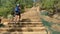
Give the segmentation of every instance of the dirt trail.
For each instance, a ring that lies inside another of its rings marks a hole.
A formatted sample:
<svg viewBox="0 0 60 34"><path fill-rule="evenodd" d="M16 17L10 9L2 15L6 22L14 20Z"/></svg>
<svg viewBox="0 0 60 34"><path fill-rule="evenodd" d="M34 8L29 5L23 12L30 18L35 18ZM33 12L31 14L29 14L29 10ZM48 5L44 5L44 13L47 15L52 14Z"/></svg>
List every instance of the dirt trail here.
<svg viewBox="0 0 60 34"><path fill-rule="evenodd" d="M22 14L21 15L21 19L26 19L31 21L32 22L40 22L39 12L38 11L40 10L36 9L39 7L32 7L30 10Z"/></svg>

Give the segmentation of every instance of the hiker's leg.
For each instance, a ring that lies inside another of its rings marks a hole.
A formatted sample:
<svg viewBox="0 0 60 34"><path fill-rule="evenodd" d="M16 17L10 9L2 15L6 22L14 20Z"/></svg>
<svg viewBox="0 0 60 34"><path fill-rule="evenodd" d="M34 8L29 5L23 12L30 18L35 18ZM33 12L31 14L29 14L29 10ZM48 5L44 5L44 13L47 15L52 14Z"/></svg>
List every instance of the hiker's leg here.
<svg viewBox="0 0 60 34"><path fill-rule="evenodd" d="M19 20L19 16L17 14L15 17L15 22L18 22Z"/></svg>
<svg viewBox="0 0 60 34"><path fill-rule="evenodd" d="M21 19L20 11L17 15L17 22L20 22L20 17Z"/></svg>
<svg viewBox="0 0 60 34"><path fill-rule="evenodd" d="M21 18L21 13L19 16L19 22Z"/></svg>
<svg viewBox="0 0 60 34"><path fill-rule="evenodd" d="M16 15L16 19L18 23L18 17L20 16Z"/></svg>
<svg viewBox="0 0 60 34"><path fill-rule="evenodd" d="M14 20L15 23L16 21L16 15L13 20Z"/></svg>

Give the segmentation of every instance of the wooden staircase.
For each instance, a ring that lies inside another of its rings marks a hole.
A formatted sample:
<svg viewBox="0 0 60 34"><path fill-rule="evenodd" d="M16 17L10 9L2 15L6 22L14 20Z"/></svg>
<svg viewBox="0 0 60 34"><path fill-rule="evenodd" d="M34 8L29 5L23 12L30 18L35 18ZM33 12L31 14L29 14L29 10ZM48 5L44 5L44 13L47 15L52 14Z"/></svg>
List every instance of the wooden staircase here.
<svg viewBox="0 0 60 34"><path fill-rule="evenodd" d="M16 32L20 33L21 32L25 34L25 33L28 34L26 33L30 34L31 31L31 34L36 34L39 32L39 34L41 33L46 34L46 29L41 22L29 22L31 23L27 22L22 22L18 23L7 23L9 24L4 27L0 28L0 32L2 32L2 33L3 34L3 32L12 32L11 34L15 32L16 34ZM34 32L35 33L33 33L33 32Z"/></svg>

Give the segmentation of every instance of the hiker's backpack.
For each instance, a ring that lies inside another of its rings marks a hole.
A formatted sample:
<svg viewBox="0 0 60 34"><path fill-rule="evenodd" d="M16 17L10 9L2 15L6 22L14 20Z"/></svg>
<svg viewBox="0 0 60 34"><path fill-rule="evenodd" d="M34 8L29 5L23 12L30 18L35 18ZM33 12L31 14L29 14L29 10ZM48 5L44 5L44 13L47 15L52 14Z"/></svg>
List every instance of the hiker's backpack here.
<svg viewBox="0 0 60 34"><path fill-rule="evenodd" d="M15 12L19 12L20 10L18 6L15 8Z"/></svg>

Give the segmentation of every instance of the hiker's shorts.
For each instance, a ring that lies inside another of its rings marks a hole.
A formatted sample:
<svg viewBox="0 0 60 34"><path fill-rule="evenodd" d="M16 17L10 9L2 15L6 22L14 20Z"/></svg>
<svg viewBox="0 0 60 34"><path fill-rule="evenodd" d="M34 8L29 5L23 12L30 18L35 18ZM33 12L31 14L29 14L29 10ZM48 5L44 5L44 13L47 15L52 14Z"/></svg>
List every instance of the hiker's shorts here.
<svg viewBox="0 0 60 34"><path fill-rule="evenodd" d="M15 15L19 15L20 17L20 12L17 12L16 10Z"/></svg>

